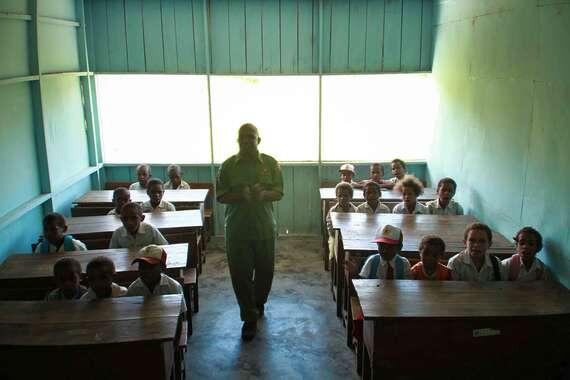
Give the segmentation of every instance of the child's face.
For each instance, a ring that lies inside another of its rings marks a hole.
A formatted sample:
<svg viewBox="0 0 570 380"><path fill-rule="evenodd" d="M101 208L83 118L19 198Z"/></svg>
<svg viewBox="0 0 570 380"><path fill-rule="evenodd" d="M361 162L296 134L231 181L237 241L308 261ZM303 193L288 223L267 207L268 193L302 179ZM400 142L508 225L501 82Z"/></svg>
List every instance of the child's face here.
<svg viewBox="0 0 570 380"><path fill-rule="evenodd" d="M517 236L516 251L523 259L528 260L533 260L538 252L538 243L535 235L531 233L526 232L522 232Z"/></svg>
<svg viewBox="0 0 570 380"><path fill-rule="evenodd" d="M121 215L121 220L124 226L128 233L134 235L138 231L140 224L144 219L144 216L138 213L135 209L131 208L127 208Z"/></svg>
<svg viewBox="0 0 570 380"><path fill-rule="evenodd" d="M443 253L439 247L431 245L425 245L420 252L421 260L425 269L430 272L434 272L441 257Z"/></svg>
<svg viewBox="0 0 570 380"><path fill-rule="evenodd" d="M393 176L399 179L403 177L405 173L405 171L403 167L397 162L393 163L391 163L391 169Z"/></svg>
<svg viewBox="0 0 570 380"><path fill-rule="evenodd" d="M341 181L344 182L350 183L352 181L353 177L354 174L350 171L344 170L340 172L341 174Z"/></svg>
<svg viewBox="0 0 570 380"><path fill-rule="evenodd" d="M89 284L99 299L100 298L108 298L111 296L113 277L112 273L104 268L93 270L88 274L88 278Z"/></svg>
<svg viewBox="0 0 570 380"><path fill-rule="evenodd" d="M61 242L62 239L64 239L65 233L67 230L67 226L62 226L55 222L49 222L44 228L44 236L50 243L55 244Z"/></svg>
<svg viewBox="0 0 570 380"><path fill-rule="evenodd" d="M163 196L164 190L162 185L158 184L153 184L152 186L147 189L147 193L150 199L151 204L155 207L161 202Z"/></svg>
<svg viewBox="0 0 570 380"><path fill-rule="evenodd" d="M366 188L365 189L365 196L366 200L368 203L372 203L377 202L380 196L380 194L376 186L370 186Z"/></svg>
<svg viewBox="0 0 570 380"><path fill-rule="evenodd" d="M381 180L381 179L384 175L383 167L379 165L372 165L370 168L370 177L373 181L377 182Z"/></svg>
<svg viewBox="0 0 570 380"><path fill-rule="evenodd" d="M338 202L340 206L344 208L348 206L352 198L349 191L344 189L341 189L337 191L337 202Z"/></svg>
<svg viewBox="0 0 570 380"><path fill-rule="evenodd" d="M146 167L142 167L137 170L137 175L139 183L142 186L146 186L146 184L150 176L150 174L147 168Z"/></svg>
<svg viewBox="0 0 570 380"><path fill-rule="evenodd" d="M162 269L160 264L153 265L143 261L139 261L139 274L143 282L148 285L155 285L160 280L160 276Z"/></svg>
<svg viewBox="0 0 570 380"><path fill-rule="evenodd" d="M169 173L169 178L173 188L177 188L181 183L181 173L175 170L171 170Z"/></svg>
<svg viewBox="0 0 570 380"><path fill-rule="evenodd" d="M73 298L77 289L79 288L80 284L80 274L70 269L64 271L57 276L56 281L58 288L62 290L66 298Z"/></svg>
<svg viewBox="0 0 570 380"><path fill-rule="evenodd" d="M408 210L410 210L414 209L416 204L417 198L417 196L413 188L409 187L403 187L402 192L402 198L405 205Z"/></svg>
<svg viewBox="0 0 570 380"><path fill-rule="evenodd" d="M481 230L470 230L467 235L467 239L464 243L469 254L472 258L483 259L490 245L488 237L485 231Z"/></svg>
<svg viewBox="0 0 570 380"><path fill-rule="evenodd" d="M123 205L130 202L131 201L130 197L130 193L122 191L122 192L117 193L115 198L114 200L116 207L116 209L120 211L121 210Z"/></svg>
<svg viewBox="0 0 570 380"><path fill-rule="evenodd" d="M454 193L452 185L448 183L443 183L443 185L439 187L437 192L440 203L447 205L454 195Z"/></svg>
<svg viewBox="0 0 570 380"><path fill-rule="evenodd" d="M380 255L384 261L388 261L392 260L395 256L400 250L400 249L399 245L396 245L380 242L377 243L378 251Z"/></svg>

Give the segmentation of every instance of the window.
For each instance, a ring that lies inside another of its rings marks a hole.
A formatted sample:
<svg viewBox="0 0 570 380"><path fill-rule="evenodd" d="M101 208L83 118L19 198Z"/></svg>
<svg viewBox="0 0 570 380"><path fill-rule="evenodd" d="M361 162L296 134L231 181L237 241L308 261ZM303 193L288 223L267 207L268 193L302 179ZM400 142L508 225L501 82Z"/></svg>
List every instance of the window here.
<svg viewBox="0 0 570 380"><path fill-rule="evenodd" d="M211 163L210 134L208 108L207 77L195 75L96 75L97 94L104 161L108 163L198 163Z"/></svg>
<svg viewBox="0 0 570 380"><path fill-rule="evenodd" d="M389 161L396 156L407 160L424 159L428 156L437 107L437 95L431 74L416 74L343 75L322 76L322 119L323 161Z"/></svg>
<svg viewBox="0 0 570 380"><path fill-rule="evenodd" d="M268 153L280 161L318 161L318 140L319 92L318 76L211 76L212 117L214 149L214 162L221 162L238 151L237 132L240 125L249 122L257 126L261 137L260 151Z"/></svg>

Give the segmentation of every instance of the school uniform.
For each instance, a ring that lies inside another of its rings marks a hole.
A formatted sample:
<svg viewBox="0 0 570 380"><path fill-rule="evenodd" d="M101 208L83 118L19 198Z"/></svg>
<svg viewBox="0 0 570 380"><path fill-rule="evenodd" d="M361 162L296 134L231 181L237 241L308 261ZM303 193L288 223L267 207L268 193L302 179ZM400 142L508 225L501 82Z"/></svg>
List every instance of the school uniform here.
<svg viewBox="0 0 570 380"><path fill-rule="evenodd" d="M429 214L436 215L465 215L462 206L458 203L451 199L448 204L445 208L441 207L439 199L435 199L437 200L430 201L425 204L428 209Z"/></svg>
<svg viewBox="0 0 570 380"><path fill-rule="evenodd" d="M364 213L372 215L372 214L391 213L390 209L384 204L380 202L378 202L376 209L372 209L372 207L367 203L369 202L365 202L363 203L357 207L357 213Z"/></svg>
<svg viewBox="0 0 570 380"><path fill-rule="evenodd" d="M186 181L182 180L180 184L177 188L174 188L171 182L172 181L167 181L164 185L164 189L184 190L188 190L192 188L190 186Z"/></svg>
<svg viewBox="0 0 570 380"><path fill-rule="evenodd" d="M504 279L510 281L518 281L525 282L545 280L552 280L552 275L547 266L539 259L536 256L529 270L527 270L519 255L516 254L506 259L501 262L502 274Z"/></svg>
<svg viewBox="0 0 570 380"><path fill-rule="evenodd" d="M111 239L109 248L120 248L139 249L151 244L162 245L167 245L168 242L157 228L147 223L141 221L139 228L134 236L129 234L124 225L114 231Z"/></svg>
<svg viewBox="0 0 570 380"><path fill-rule="evenodd" d="M133 183L129 186L129 190L146 190L146 188L141 186L139 182L138 181Z"/></svg>
<svg viewBox="0 0 570 380"><path fill-rule="evenodd" d="M431 280L442 281L451 280L451 270L442 264L438 263L436 270L432 275L427 274L424 269L422 261L417 263L411 269L411 275L413 279L418 280Z"/></svg>
<svg viewBox="0 0 570 380"><path fill-rule="evenodd" d="M112 283L111 286L111 298L115 298L125 296L127 292L127 288L120 286L116 283ZM98 299L98 298L95 292L90 288L89 288L85 294L79 299L82 301L89 301L93 300Z"/></svg>
<svg viewBox="0 0 570 380"><path fill-rule="evenodd" d="M411 279L410 264L408 260L400 255L396 255L389 261L385 261L380 254L375 254L367 258L359 274L360 278L371 279Z"/></svg>
<svg viewBox="0 0 570 380"><path fill-rule="evenodd" d="M473 281L480 282L501 280L502 278L499 259L493 258L488 254L485 254L485 259L480 271L478 271L469 254L466 250L464 250L452 257L449 261L447 266L452 271L452 279L458 281ZM493 264L492 260L495 260L496 269Z"/></svg>
<svg viewBox="0 0 570 380"><path fill-rule="evenodd" d="M176 209L174 205L168 201L162 200L156 208L153 208L150 201L151 200L147 201L142 204L142 208L143 212L157 212L172 211L176 211Z"/></svg>
<svg viewBox="0 0 570 380"><path fill-rule="evenodd" d="M57 247L48 241L44 240L38 245L34 251L34 253L59 253L77 251L86 251L87 249L84 243L80 241L75 239L70 235L65 235L63 243L58 247Z"/></svg>
<svg viewBox="0 0 570 380"><path fill-rule="evenodd" d="M48 293L45 299L47 301L68 300L77 300L79 299L88 291L85 287L80 285L76 290L76 291L71 299L66 298L62 290L63 289L58 288Z"/></svg>
<svg viewBox="0 0 570 380"><path fill-rule="evenodd" d="M336 212L357 213L357 207L350 202L346 211L341 208L338 203L330 209L326 217L326 221L327 229L329 237L328 239L329 251L329 259L333 259L336 255L336 242L332 226L332 221L330 215L331 212Z"/></svg>
<svg viewBox="0 0 570 380"><path fill-rule="evenodd" d="M401 202L396 205L393 210L392 213L397 214L429 214L429 212L426 206L422 204L418 201L416 201L416 204L414 210L408 210L406 207L404 202Z"/></svg>
<svg viewBox="0 0 570 380"><path fill-rule="evenodd" d="M183 294L183 289L179 282L173 279L167 275L161 272L161 277L159 283L155 287L152 292L149 289L139 276L128 288L126 296L142 296L146 297L150 296L174 294ZM186 312L187 308L183 297L181 312Z"/></svg>

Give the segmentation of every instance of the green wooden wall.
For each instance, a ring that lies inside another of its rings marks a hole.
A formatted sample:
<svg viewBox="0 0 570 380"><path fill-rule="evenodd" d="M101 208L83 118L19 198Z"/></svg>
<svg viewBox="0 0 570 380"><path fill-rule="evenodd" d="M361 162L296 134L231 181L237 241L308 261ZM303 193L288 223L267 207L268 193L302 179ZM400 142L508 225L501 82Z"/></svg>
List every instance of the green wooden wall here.
<svg viewBox="0 0 570 380"><path fill-rule="evenodd" d="M197 73L228 74L265 74L397 72L430 71L432 59L432 0L282 0L278 1L244 0L86 0L90 57L96 72Z"/></svg>
<svg viewBox="0 0 570 380"><path fill-rule="evenodd" d="M0 172L4 185L0 199L0 262L8 253L16 251L30 251L30 246L41 232L41 222L45 212L56 211L69 215L71 201L91 188L97 177L92 175L100 168L100 157L95 139L96 133L90 118L91 93L90 88L92 77L86 56L82 1L69 0L47 1L11 0L0 2L0 50L4 53L0 63L0 158L2 162Z"/></svg>
<svg viewBox="0 0 570 380"><path fill-rule="evenodd" d="M432 179L448 174L458 180L460 201L468 211L508 236L512 236L521 226L530 225L541 231L545 239L545 247L540 256L556 273L565 285L570 285L570 198L567 193L570 185L570 76L570 1L524 0L499 0L491 2L456 2L440 1L436 6L436 37L433 70L442 97L432 155L428 162Z"/></svg>

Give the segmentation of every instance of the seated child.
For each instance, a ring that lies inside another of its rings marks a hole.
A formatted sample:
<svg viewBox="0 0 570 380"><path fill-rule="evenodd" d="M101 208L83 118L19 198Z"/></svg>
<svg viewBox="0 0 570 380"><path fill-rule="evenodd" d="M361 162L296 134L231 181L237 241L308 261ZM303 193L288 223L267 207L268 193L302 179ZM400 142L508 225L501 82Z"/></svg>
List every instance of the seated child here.
<svg viewBox="0 0 570 380"><path fill-rule="evenodd" d="M382 188L392 188L394 184L391 181L382 179L384 175L384 170L383 166L379 163L374 163L370 165L370 170L369 174L370 178L362 181L358 183L358 186L353 186L356 188L363 188L367 183L371 181L377 183Z"/></svg>
<svg viewBox="0 0 570 380"><path fill-rule="evenodd" d="M129 186L129 190L146 190L148 181L151 176L151 170L150 165L146 164L141 164L136 167L136 171L138 179L138 182L133 183Z"/></svg>
<svg viewBox="0 0 570 380"><path fill-rule="evenodd" d="M179 165L173 165L168 165L167 171L169 179L164 186L165 189L176 189L180 190L185 189L190 189L190 185L186 181L182 180L182 174L183 174Z"/></svg>
<svg viewBox="0 0 570 380"><path fill-rule="evenodd" d="M131 202L124 205L121 211L121 220L123 225L113 232L109 248L120 248L139 249L150 244L163 245L169 244L160 231L150 224L144 222L145 217L139 204Z"/></svg>
<svg viewBox="0 0 570 380"><path fill-rule="evenodd" d="M145 212L176 211L175 206L171 203L162 199L164 194L164 189L163 185L162 180L157 178L153 178L148 181L147 186L147 195L149 196L150 200L143 203L142 208L144 213Z"/></svg>
<svg viewBox="0 0 570 380"><path fill-rule="evenodd" d="M335 191L337 202L329 211L326 217L326 222L329 238L329 258L336 257L336 247L333 228L332 227L332 223L330 215L331 212L340 212L353 213L358 212L356 208L351 202L353 195L354 190L350 184L345 182L340 182L335 186Z"/></svg>
<svg viewBox="0 0 570 380"><path fill-rule="evenodd" d="M423 237L419 246L419 250L421 261L414 265L411 269L412 278L416 280L439 280L437 281L451 280L451 271L447 267L440 263L440 261L445 252L445 243L440 237L433 235L427 235Z"/></svg>
<svg viewBox="0 0 570 380"><path fill-rule="evenodd" d="M133 260L132 264L139 263L139 273L140 277L135 280L128 288L126 296L146 296L176 294L183 294L183 289L179 282L175 280L163 273L166 269L167 252L164 249L156 245L150 245L141 249L139 252L140 257ZM186 306L184 300L181 312L186 312Z"/></svg>
<svg viewBox="0 0 570 380"><path fill-rule="evenodd" d="M346 163L348 164L343 164L339 169L340 176L341 182L345 182L350 184L352 186L358 186L358 182L353 181L353 180L355 173L355 169L354 165L350 164Z"/></svg>
<svg viewBox="0 0 570 380"><path fill-rule="evenodd" d="M437 190L438 199L426 203L426 207L428 208L429 214L440 215L463 215L463 209L460 204L456 202L452 199L455 194L457 186L456 182L452 178L446 177L438 181Z"/></svg>
<svg viewBox="0 0 570 380"><path fill-rule="evenodd" d="M394 188L397 182L403 179L406 174L406 165L404 161L397 158L391 161L391 170L393 177L389 179L388 183L384 186L389 189Z"/></svg>
<svg viewBox="0 0 570 380"><path fill-rule="evenodd" d="M492 243L492 231L487 225L480 223L473 223L466 227L464 234L464 242L466 249L457 254L450 259L447 266L452 271L452 280L467 281L475 281L479 282L488 281L500 281L502 278L499 260L494 256L488 254L487 251Z"/></svg>
<svg viewBox="0 0 570 380"><path fill-rule="evenodd" d="M526 282L540 280L551 280L553 277L548 268L540 259L536 258L536 254L542 249L542 236L538 231L531 227L525 227L518 231L514 239L516 243L516 254L509 258L502 261L501 264L503 271L503 277L509 281L521 281Z"/></svg>
<svg viewBox="0 0 570 380"><path fill-rule="evenodd" d="M57 252L57 253L73 251L86 251L87 249L84 243L73 238L73 236L64 234L68 228L64 216L58 213L48 213L43 220L43 230L44 238L37 246L34 252L37 253L50 253Z"/></svg>
<svg viewBox="0 0 570 380"><path fill-rule="evenodd" d="M371 255L364 264L359 274L360 277L366 279L382 279L386 280L401 279L410 279L411 277L409 260L399 255L403 245L403 234L401 230L394 226L388 224L378 228L376 235L373 241L377 243L378 250L378 254Z"/></svg>
<svg viewBox="0 0 570 380"><path fill-rule="evenodd" d="M121 217L120 213L123 205L127 203L131 202L129 190L123 187L118 187L120 188L115 189L113 193L113 203L116 207L110 211L109 211L108 215L115 215Z"/></svg>
<svg viewBox="0 0 570 380"><path fill-rule="evenodd" d="M106 257L100 256L91 260L86 267L87 278L89 283L89 289L80 299L88 301L96 299L123 297L127 292L126 288L118 285L112 281L115 273L115 267L113 261Z"/></svg>
<svg viewBox="0 0 570 380"><path fill-rule="evenodd" d="M366 183L363 189L363 194L366 201L357 207L357 212L360 213L374 214L385 213L391 213L390 209L385 205L379 201L381 194L381 189L379 184L372 181Z"/></svg>
<svg viewBox="0 0 570 380"><path fill-rule="evenodd" d="M402 180L398 181L394 189L402 192L402 197L403 201L395 206L392 213L399 214L428 214L428 210L426 206L417 201L417 197L423 193L423 185L414 175L406 175Z"/></svg>
<svg viewBox="0 0 570 380"><path fill-rule="evenodd" d="M46 301L65 300L75 300L80 299L82 295L86 293L87 289L80 284L81 272L82 274L80 262L72 258L62 258L56 262L53 268L54 277L58 288L48 293L46 297Z"/></svg>

